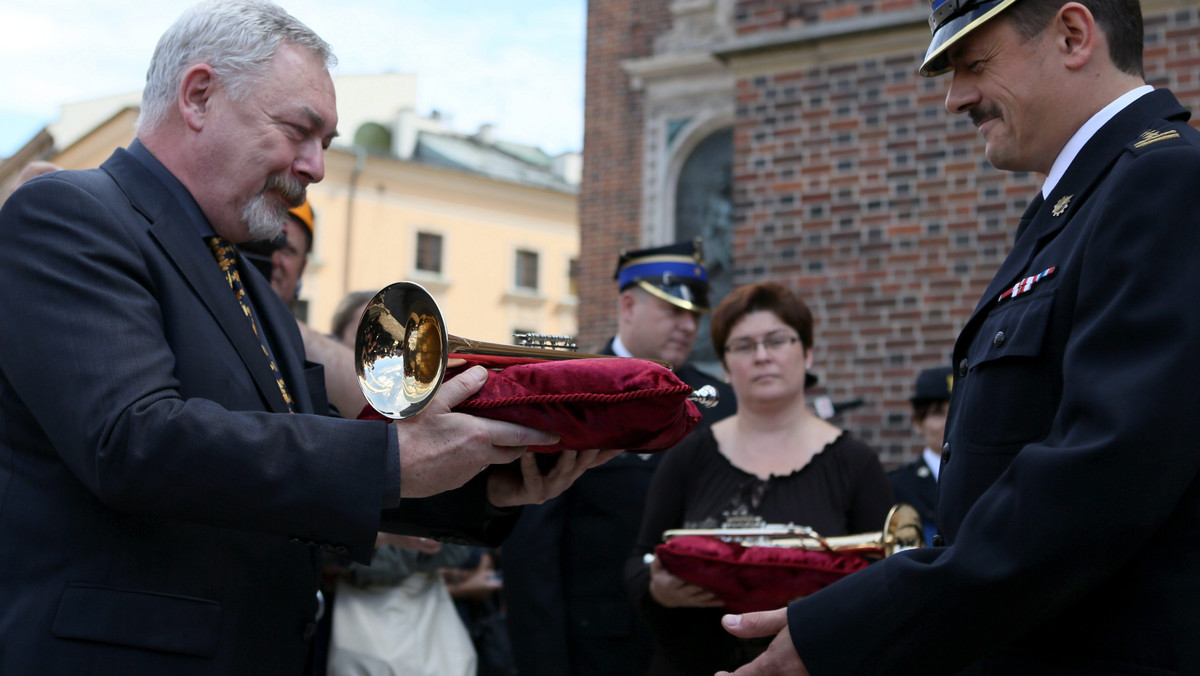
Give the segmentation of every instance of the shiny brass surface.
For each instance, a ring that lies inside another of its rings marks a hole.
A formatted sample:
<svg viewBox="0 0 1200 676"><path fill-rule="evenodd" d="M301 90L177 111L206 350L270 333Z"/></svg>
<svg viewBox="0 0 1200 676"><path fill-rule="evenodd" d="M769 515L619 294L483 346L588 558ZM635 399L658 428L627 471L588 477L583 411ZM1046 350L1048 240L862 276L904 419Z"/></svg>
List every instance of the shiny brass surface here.
<svg viewBox="0 0 1200 676"><path fill-rule="evenodd" d="M845 552L857 552L869 557L882 558L907 549L924 547L924 535L920 517L915 508L905 503L898 503L889 510L883 530L842 536L823 537L809 527L790 524L766 524L709 529L677 529L665 531L663 535L664 542L679 536L696 535L713 537L747 546L767 546Z"/></svg>
<svg viewBox="0 0 1200 676"><path fill-rule="evenodd" d="M377 412L390 419L405 419L417 414L430 402L444 378L450 353L557 360L612 357L608 355L582 353L561 347L535 347L492 343L464 338L447 333L441 312L432 296L418 284L410 282L396 282L379 291L366 306L357 329L355 350L356 370L360 386L367 401ZM717 392L710 385L690 396L701 406L716 406ZM552 337L556 343L566 343L562 337ZM670 370L672 364L656 361Z"/></svg>

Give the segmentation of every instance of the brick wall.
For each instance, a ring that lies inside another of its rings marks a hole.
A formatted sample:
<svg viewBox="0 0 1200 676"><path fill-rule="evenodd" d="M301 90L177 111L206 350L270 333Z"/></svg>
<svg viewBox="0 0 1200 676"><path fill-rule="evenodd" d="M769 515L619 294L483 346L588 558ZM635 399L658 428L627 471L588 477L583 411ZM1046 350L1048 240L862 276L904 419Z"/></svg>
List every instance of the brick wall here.
<svg viewBox="0 0 1200 676"><path fill-rule="evenodd" d="M652 54L653 38L669 28L668 0L601 0L588 3L583 170L579 203L581 239L579 274L579 343L584 350L594 350L615 332L615 283L612 278L619 250L640 247L642 138L643 118L641 93L634 90L620 62Z"/></svg>
<svg viewBox="0 0 1200 676"><path fill-rule="evenodd" d="M843 415L838 422L878 449L889 467L920 452L908 423L908 399L916 371L948 362L954 339L1011 245L1014 224L1040 183L1037 175L1000 172L986 163L978 133L966 118L948 115L943 106L948 79L916 76L923 50L818 62L816 66L788 68L786 58L772 71L738 79L734 144L734 259L736 284L778 279L801 291L817 315L815 369L833 400L863 397L867 405ZM638 102L623 73L597 61L632 48L632 32L608 22L630 17L628 2L590 2L584 185L580 201L584 264L596 278L581 311L581 330L611 332L612 251L637 239L640 123ZM1187 107L1200 112L1200 8L1145 2L1147 81L1171 88ZM923 0L878 0L867 2L740 0L736 10L738 36L764 35L819 23L852 22L869 15L928 6ZM597 18L603 18L604 33L593 34ZM868 34L859 53L870 53ZM588 262L589 250L602 258Z"/></svg>

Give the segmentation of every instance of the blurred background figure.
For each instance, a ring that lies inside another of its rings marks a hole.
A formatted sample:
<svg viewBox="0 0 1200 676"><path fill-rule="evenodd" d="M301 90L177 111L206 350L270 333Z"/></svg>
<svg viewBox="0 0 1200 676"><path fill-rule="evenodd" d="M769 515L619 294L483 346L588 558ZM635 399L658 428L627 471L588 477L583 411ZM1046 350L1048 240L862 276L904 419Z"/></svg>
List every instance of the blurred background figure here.
<svg viewBox="0 0 1200 676"><path fill-rule="evenodd" d="M738 413L719 422L703 425L665 454L651 485L637 545L626 563L627 590L654 633L656 648L649 674L710 674L746 663L765 647L766 642L744 642L728 634L721 627L722 604L711 592L669 574L657 560L647 566L643 561L670 528L720 528L729 517L758 516L766 522L805 525L828 537L880 529L893 502L887 479L875 451L810 411L804 390L816 381L808 371L813 361L813 318L807 305L789 289L771 282L735 288L712 314L712 343L738 399Z"/></svg>
<svg viewBox="0 0 1200 676"><path fill-rule="evenodd" d="M625 560L636 539L649 486L662 455L627 452L585 475L561 496L542 505L526 507L514 531L503 545L504 594L514 654L521 676L645 675L653 649L653 637L628 599L623 579ZM615 276L618 283L618 332L600 353L671 362L678 377L695 388L710 384L718 389L721 404L712 409L700 409L706 422L715 422L737 410L734 393L727 385L687 363L694 344L701 313L708 313L709 281L698 240L620 253Z"/></svg>
<svg viewBox="0 0 1200 676"><path fill-rule="evenodd" d="M290 306L294 305L300 291L302 277L313 246L314 224L314 215L310 203L306 201L301 206L289 210L289 218L283 234L283 242L271 253L272 273L269 278L273 289Z"/></svg>
<svg viewBox="0 0 1200 676"><path fill-rule="evenodd" d="M61 170L63 168L48 161L32 161L25 165L15 178L8 192L10 194L27 181L35 177L48 173Z"/></svg>
<svg viewBox="0 0 1200 676"><path fill-rule="evenodd" d="M501 592L503 584L497 559L499 552L490 548L473 547L471 557L459 567L443 569L443 576L463 622L473 642L478 659L477 676L517 676L518 672L513 658L511 642L506 624L506 613Z"/></svg>
<svg viewBox="0 0 1200 676"><path fill-rule="evenodd" d="M370 290L360 290L348 294L339 302L331 321L331 335L338 341L352 350L354 349L356 333L363 312L367 304L377 292Z"/></svg>
<svg viewBox="0 0 1200 676"><path fill-rule="evenodd" d="M936 533L936 513L937 483L939 475L943 437L953 380L953 369L949 366L923 370L917 377L912 398L912 422L915 433L921 437L925 445L921 457L892 471L888 476L896 501L910 504L917 509L921 517L927 547L931 546L933 537Z"/></svg>

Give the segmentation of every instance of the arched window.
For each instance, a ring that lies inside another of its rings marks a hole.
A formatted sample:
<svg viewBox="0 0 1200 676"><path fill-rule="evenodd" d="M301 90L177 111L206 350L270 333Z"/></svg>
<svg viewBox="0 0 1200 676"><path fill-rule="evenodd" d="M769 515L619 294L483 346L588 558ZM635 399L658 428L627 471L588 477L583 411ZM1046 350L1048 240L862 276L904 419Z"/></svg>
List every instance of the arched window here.
<svg viewBox="0 0 1200 676"><path fill-rule="evenodd" d="M731 127L714 132L699 143L685 161L676 185L674 229L676 241L692 239L698 236L703 239L703 248L711 289L710 299L713 307L731 290L733 281L732 260L732 174L733 136ZM691 360L699 362L715 362L716 358L709 335L709 316L704 314Z"/></svg>

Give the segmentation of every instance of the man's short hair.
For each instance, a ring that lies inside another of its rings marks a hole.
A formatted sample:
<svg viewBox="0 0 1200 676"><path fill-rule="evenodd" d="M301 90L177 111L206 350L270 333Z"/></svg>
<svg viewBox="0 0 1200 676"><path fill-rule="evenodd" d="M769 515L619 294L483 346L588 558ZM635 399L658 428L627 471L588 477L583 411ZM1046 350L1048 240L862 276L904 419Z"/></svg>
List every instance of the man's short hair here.
<svg viewBox="0 0 1200 676"><path fill-rule="evenodd" d="M174 106L180 83L188 69L202 62L212 67L218 78L218 83L233 100L245 100L282 44L294 44L309 51L321 59L328 69L337 64L331 47L311 30L274 3L263 0L206 0L187 9L159 39L148 70L137 130L152 129L163 121Z"/></svg>
<svg viewBox="0 0 1200 676"><path fill-rule="evenodd" d="M1139 0L1072 0L1086 7L1092 14L1097 24L1105 35L1109 46L1109 58L1119 70L1132 75L1143 76L1144 27L1142 13ZM1063 5L1064 0L1020 0L1009 7L1001 16L1009 19L1019 34L1026 40L1032 39L1040 33Z"/></svg>

